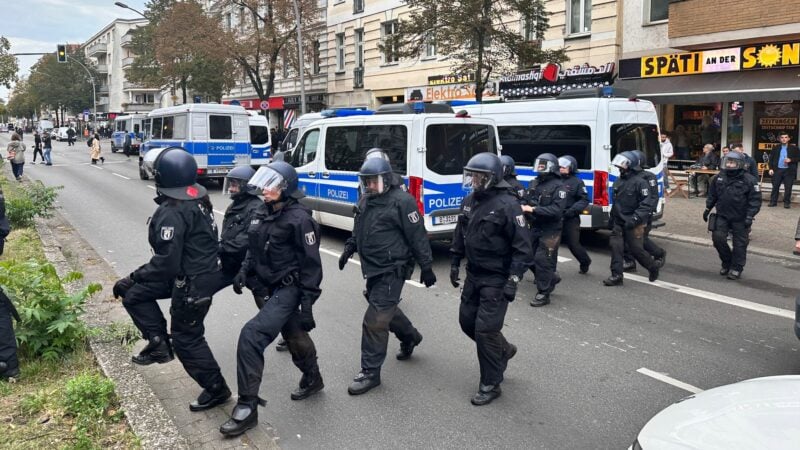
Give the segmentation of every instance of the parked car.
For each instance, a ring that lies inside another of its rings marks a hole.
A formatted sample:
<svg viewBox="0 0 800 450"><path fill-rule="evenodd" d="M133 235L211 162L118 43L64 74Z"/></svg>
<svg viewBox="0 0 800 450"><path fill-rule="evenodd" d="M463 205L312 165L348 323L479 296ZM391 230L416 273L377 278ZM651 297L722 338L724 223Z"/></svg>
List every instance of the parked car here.
<svg viewBox="0 0 800 450"><path fill-rule="evenodd" d="M659 412L644 426L629 450L685 450L788 449L797 449L800 439L800 375L786 375L751 379L711 389L685 398Z"/></svg>
<svg viewBox="0 0 800 450"><path fill-rule="evenodd" d="M68 136L67 132L69 129L69 127L60 127L55 130L53 134L55 135L57 141L59 141L59 142L68 140Z"/></svg>
<svg viewBox="0 0 800 450"><path fill-rule="evenodd" d="M9 132L9 127L5 124L0 124L0 133L5 133Z"/></svg>

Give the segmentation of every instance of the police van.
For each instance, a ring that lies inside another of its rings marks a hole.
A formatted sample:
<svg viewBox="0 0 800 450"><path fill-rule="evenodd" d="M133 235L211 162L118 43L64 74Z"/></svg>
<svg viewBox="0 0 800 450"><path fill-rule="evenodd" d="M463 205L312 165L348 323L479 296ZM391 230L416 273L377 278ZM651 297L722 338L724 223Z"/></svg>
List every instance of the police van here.
<svg viewBox="0 0 800 450"><path fill-rule="evenodd" d="M195 157L198 167L198 178L224 178L228 172L236 166L251 164L251 151L250 114L242 106L196 103L157 109L150 112L144 125L146 141L139 147L140 178L148 179L149 175L144 165L146 153L153 149L178 146L183 148Z"/></svg>
<svg viewBox="0 0 800 450"><path fill-rule="evenodd" d="M648 170L657 175L659 190L659 204L654 219L662 218L664 205L664 163L661 159L658 120L654 105L648 101L613 96L614 92L608 88L566 91L559 98L457 106L456 110L464 110L474 117L492 118L496 122L503 154L514 157L518 179L526 186L537 174L532 167L537 155L548 152L560 156L572 155L578 162L578 175L585 183L591 203L580 217L582 229L599 229L607 226L612 200L611 189L619 174L617 169L609 164L616 154L629 150L640 150L646 154Z"/></svg>
<svg viewBox="0 0 800 450"><path fill-rule="evenodd" d="M147 114L139 113L117 116L114 120L114 125L111 143L111 148L112 154L122 149L126 155L138 154L143 135L143 122L147 121Z"/></svg>
<svg viewBox="0 0 800 450"><path fill-rule="evenodd" d="M248 111L249 117L250 149L250 165L257 166L267 164L271 161L272 155L272 143L268 120L266 116L260 114L256 111Z"/></svg>
<svg viewBox="0 0 800 450"><path fill-rule="evenodd" d="M461 202L466 193L462 187L463 168L473 155L487 151L499 154L500 147L494 121L486 118L474 118L464 114L456 115L448 105L416 104L384 105L372 116L366 112L352 113L338 112L307 126L294 148L286 152L284 159L296 168L299 176L299 184L307 196L302 201L313 210L315 219L321 224L350 231L353 225L353 209L359 198L357 174L368 150L377 147L382 148L390 157L393 170L402 176L411 195L415 198L429 236L433 238L451 238Z"/></svg>

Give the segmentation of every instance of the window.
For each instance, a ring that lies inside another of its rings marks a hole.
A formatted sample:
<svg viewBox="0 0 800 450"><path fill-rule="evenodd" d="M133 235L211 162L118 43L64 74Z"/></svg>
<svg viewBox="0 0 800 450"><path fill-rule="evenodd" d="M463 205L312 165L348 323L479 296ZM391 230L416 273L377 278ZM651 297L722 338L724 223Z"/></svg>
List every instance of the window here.
<svg viewBox="0 0 800 450"><path fill-rule="evenodd" d="M245 11L244 7L240 7L239 9L238 18L239 31L244 33L245 29Z"/></svg>
<svg viewBox="0 0 800 450"><path fill-rule="evenodd" d="M434 124L428 126L426 130L426 164L429 169L439 174L446 175L455 175L463 173L463 168L473 155L483 152L497 153L497 150L493 128L485 125L455 124Z"/></svg>
<svg viewBox="0 0 800 450"><path fill-rule="evenodd" d="M354 31L355 49L355 57L356 67L364 67L364 29L357 29Z"/></svg>
<svg viewBox="0 0 800 450"><path fill-rule="evenodd" d="M318 75L321 71L321 58L320 45L320 41L316 40L313 43L313 73Z"/></svg>
<svg viewBox="0 0 800 450"><path fill-rule="evenodd" d="M138 135L140 130L140 125L138 124L134 124L133 127L133 132Z"/></svg>
<svg viewBox="0 0 800 450"><path fill-rule="evenodd" d="M567 34L576 34L589 33L591 30L591 0L569 0L569 14Z"/></svg>
<svg viewBox="0 0 800 450"><path fill-rule="evenodd" d="M353 3L353 13L355 14L360 13L364 11L364 6L365 0L354 0Z"/></svg>
<svg viewBox="0 0 800 450"><path fill-rule="evenodd" d="M619 153L630 150L640 150L645 153L648 167L655 167L660 157L660 143L658 130L656 125L652 124L627 124L615 124L611 126L611 156L612 158Z"/></svg>
<svg viewBox="0 0 800 450"><path fill-rule="evenodd" d="M226 13L225 16L225 26L226 30L231 30L232 28L232 18L230 13Z"/></svg>
<svg viewBox="0 0 800 450"><path fill-rule="evenodd" d="M345 67L345 58L344 37L344 33L337 33L336 36L336 67L337 71L344 71Z"/></svg>
<svg viewBox="0 0 800 450"><path fill-rule="evenodd" d="M259 145L268 144L269 140L268 128L264 126L250 126L250 140L251 144L255 145Z"/></svg>
<svg viewBox="0 0 800 450"><path fill-rule="evenodd" d="M393 21L385 22L381 24L382 39L384 44L383 55L383 62L387 64L397 62L399 59L397 50L397 44L391 37L396 33L398 28L398 22L394 19Z"/></svg>
<svg viewBox="0 0 800 450"><path fill-rule="evenodd" d="M232 120L231 116L209 115L209 139L232 139Z"/></svg>
<svg viewBox="0 0 800 450"><path fill-rule="evenodd" d="M161 137L162 122L162 118L158 117L160 118L154 118L152 122L152 138L155 139L160 139Z"/></svg>
<svg viewBox="0 0 800 450"><path fill-rule="evenodd" d="M437 52L436 47L435 35L431 33L428 33L425 38L425 57L432 57L436 56Z"/></svg>
<svg viewBox="0 0 800 450"><path fill-rule="evenodd" d="M543 126L499 126L498 131L503 154L511 156L518 166L533 166L535 159L542 153L552 153L559 157L568 155L573 156L577 160L579 169L591 169L591 130L589 126L581 125L545 125Z"/></svg>
<svg viewBox="0 0 800 450"><path fill-rule="evenodd" d="M288 56L288 51L284 46L284 48L281 53L282 65L282 76L284 79L289 77L289 66L290 64Z"/></svg>
<svg viewBox="0 0 800 450"><path fill-rule="evenodd" d="M178 115L174 117L173 139L186 139L187 135L187 115Z"/></svg>
<svg viewBox="0 0 800 450"><path fill-rule="evenodd" d="M295 167L301 167L314 161L316 156L320 132L320 129L312 129L305 134L299 144L294 149L289 156L288 162Z"/></svg>
<svg viewBox="0 0 800 450"><path fill-rule="evenodd" d="M526 41L534 41L538 40L537 31L536 29L537 23L534 17L526 17L523 21L523 36Z"/></svg>
<svg viewBox="0 0 800 450"><path fill-rule="evenodd" d="M669 0L645 0L645 23L651 23L661 21L668 20L669 4Z"/></svg>
<svg viewBox="0 0 800 450"><path fill-rule="evenodd" d="M407 127L400 125L376 125L372 126L342 127L330 127L327 131L325 153L325 167L330 170L351 171L358 171L363 163L366 152L372 148L378 147L383 149L389 157L392 165L393 171L400 174L406 174L407 146Z"/></svg>
<svg viewBox="0 0 800 450"><path fill-rule="evenodd" d="M162 134L162 139L173 139L174 117L170 116L165 116L167 117L163 117Z"/></svg>

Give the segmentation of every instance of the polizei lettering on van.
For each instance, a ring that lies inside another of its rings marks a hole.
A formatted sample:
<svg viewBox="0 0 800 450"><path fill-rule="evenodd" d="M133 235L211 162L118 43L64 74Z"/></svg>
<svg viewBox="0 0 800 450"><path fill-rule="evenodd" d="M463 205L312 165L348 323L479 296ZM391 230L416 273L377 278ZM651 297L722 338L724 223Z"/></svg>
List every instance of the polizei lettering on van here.
<svg viewBox="0 0 800 450"><path fill-rule="evenodd" d="M434 210L452 208L459 208L462 201L462 197L451 197L449 198L438 198L428 199L427 210Z"/></svg>

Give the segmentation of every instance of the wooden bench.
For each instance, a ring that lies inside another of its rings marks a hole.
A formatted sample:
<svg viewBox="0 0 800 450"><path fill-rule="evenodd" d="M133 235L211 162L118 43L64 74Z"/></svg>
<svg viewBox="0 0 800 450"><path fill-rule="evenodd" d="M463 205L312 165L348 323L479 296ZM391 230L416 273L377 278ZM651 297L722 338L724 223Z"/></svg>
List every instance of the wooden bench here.
<svg viewBox="0 0 800 450"><path fill-rule="evenodd" d="M688 179L679 181L671 172L669 169L665 169L665 175L668 177L671 189L666 193L667 198L671 198L677 194L681 194L684 198L688 199Z"/></svg>

